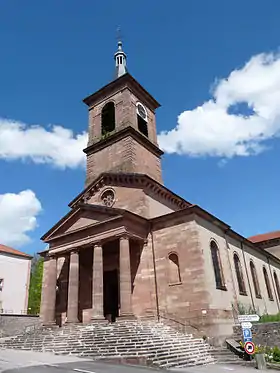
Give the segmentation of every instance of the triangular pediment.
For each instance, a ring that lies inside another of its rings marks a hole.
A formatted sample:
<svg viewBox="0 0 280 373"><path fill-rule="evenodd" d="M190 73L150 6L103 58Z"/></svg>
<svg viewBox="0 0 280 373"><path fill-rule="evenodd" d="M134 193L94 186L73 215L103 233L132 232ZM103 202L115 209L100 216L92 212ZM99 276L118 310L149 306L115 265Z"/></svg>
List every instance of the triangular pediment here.
<svg viewBox="0 0 280 373"><path fill-rule="evenodd" d="M69 207L73 208L82 201L84 202L95 203L100 203L100 199L97 199L93 202L91 197L98 194L105 187L113 187L132 188L136 191L139 190L143 190L145 194L150 195L156 201L161 201L161 203L171 206L171 211L176 211L191 206L192 204L165 187L165 186L159 183L145 174L134 173L114 173L103 173L89 185L74 199L70 202ZM126 209L126 207L118 206Z"/></svg>
<svg viewBox="0 0 280 373"><path fill-rule="evenodd" d="M112 208L103 207L103 206L84 204L81 203L73 209L53 226L41 239L47 241L61 235L69 233L89 227L102 222L108 221L115 217L121 216L120 211Z"/></svg>

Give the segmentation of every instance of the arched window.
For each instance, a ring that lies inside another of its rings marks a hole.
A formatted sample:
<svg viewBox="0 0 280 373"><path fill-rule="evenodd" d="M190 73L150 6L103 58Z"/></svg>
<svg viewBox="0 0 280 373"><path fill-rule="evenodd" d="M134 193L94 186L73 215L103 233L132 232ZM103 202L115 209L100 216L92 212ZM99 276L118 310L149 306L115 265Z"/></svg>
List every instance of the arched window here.
<svg viewBox="0 0 280 373"><path fill-rule="evenodd" d="M219 251L218 247L215 241L212 240L210 244L211 255L212 257L212 262L214 270L216 286L217 289L226 290L223 277L222 271L220 258Z"/></svg>
<svg viewBox="0 0 280 373"><path fill-rule="evenodd" d="M245 286L244 279L242 271L242 269L240 261L238 256L235 252L234 257L234 263L237 280L238 284L239 292L241 295L247 295Z"/></svg>
<svg viewBox="0 0 280 373"><path fill-rule="evenodd" d="M144 106L139 102L138 102L136 106L137 110L137 119L138 129L141 133L147 137L148 137L148 126L147 122L148 118L147 116L147 112Z"/></svg>
<svg viewBox="0 0 280 373"><path fill-rule="evenodd" d="M108 103L104 105L103 110L102 108L101 119L102 135L105 135L111 132L115 129L115 106L113 102L108 102Z"/></svg>
<svg viewBox="0 0 280 373"><path fill-rule="evenodd" d="M176 253L172 253L168 255L169 263L169 283L172 284L181 283L181 279L179 263L178 255Z"/></svg>
<svg viewBox="0 0 280 373"><path fill-rule="evenodd" d="M274 272L274 279L276 287L277 294L279 301L280 299L280 289L278 277L275 271Z"/></svg>
<svg viewBox="0 0 280 373"><path fill-rule="evenodd" d="M250 262L251 277L252 276L253 283L256 297L259 298L261 298L261 294L260 290L259 283L257 275L255 266L252 260Z"/></svg>
<svg viewBox="0 0 280 373"><path fill-rule="evenodd" d="M269 300L273 301L273 296L270 283L267 271L265 267L263 267L263 272L266 286Z"/></svg>

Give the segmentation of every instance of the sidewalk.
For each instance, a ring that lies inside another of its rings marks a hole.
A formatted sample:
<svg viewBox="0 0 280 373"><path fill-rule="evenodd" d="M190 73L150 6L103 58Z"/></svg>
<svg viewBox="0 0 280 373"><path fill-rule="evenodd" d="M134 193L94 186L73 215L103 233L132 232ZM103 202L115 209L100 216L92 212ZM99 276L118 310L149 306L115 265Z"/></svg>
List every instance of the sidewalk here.
<svg viewBox="0 0 280 373"><path fill-rule="evenodd" d="M57 356L53 354L45 352L46 353L39 352L19 350L12 350L0 349L0 373L8 369L19 369L24 367L28 367L42 365L49 365L65 363L71 363L79 361L87 361L87 359L82 359L78 357L70 356Z"/></svg>
<svg viewBox="0 0 280 373"><path fill-rule="evenodd" d="M200 367L184 368L180 368L172 369L170 370L174 372L189 373L225 373L229 372L238 373L248 373L259 372L254 367L250 367L232 364L225 365L213 364L214 365L209 365ZM270 369L266 371L270 373L274 373L279 372L278 370L274 370Z"/></svg>

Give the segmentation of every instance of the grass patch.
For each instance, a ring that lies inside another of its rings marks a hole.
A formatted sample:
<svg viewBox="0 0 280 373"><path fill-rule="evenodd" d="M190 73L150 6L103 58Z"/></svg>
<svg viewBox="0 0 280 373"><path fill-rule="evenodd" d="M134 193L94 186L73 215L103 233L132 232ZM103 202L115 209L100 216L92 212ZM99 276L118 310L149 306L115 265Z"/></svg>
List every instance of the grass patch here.
<svg viewBox="0 0 280 373"><path fill-rule="evenodd" d="M261 316L260 317L260 321L259 319L258 323L277 322L280 322L280 313L272 315L266 314L265 314Z"/></svg>

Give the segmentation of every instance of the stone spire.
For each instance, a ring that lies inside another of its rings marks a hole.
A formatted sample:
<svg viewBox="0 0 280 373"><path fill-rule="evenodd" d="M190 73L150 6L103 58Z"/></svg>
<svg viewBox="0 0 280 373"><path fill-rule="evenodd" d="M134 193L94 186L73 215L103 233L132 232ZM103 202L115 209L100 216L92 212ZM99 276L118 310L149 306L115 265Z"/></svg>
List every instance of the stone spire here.
<svg viewBox="0 0 280 373"><path fill-rule="evenodd" d="M114 56L116 64L116 68L115 77L116 79L125 74L129 71L127 71L126 62L126 55L123 50L122 47L122 42L120 39L118 42L118 49Z"/></svg>

